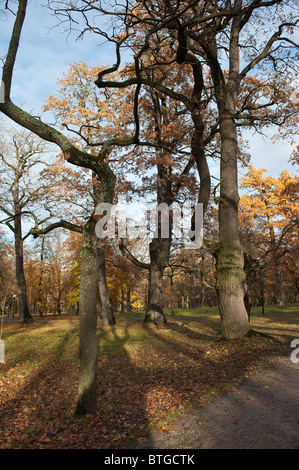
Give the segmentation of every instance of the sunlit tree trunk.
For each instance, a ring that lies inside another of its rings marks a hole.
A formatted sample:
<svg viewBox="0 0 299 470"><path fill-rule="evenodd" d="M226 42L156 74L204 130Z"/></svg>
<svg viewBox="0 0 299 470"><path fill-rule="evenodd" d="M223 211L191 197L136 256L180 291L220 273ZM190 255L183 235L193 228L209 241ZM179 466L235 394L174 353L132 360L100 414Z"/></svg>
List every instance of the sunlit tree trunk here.
<svg viewBox="0 0 299 470"><path fill-rule="evenodd" d="M102 307L102 323L104 326L113 325L116 323L113 311L113 307L109 293L107 282L105 260L105 250L104 246L97 247L97 261L98 279L99 291Z"/></svg>
<svg viewBox="0 0 299 470"><path fill-rule="evenodd" d="M221 180L219 206L219 245L216 254L216 286L220 311L222 328L222 333L224 337L230 339L244 336L249 330L249 326L248 317L244 302L244 298L246 291L246 282L244 270L244 261L243 252L240 241L238 225L238 201L239 203L237 176L237 135L234 121L230 118L223 117L220 124L221 140L221 157L220 176Z"/></svg>
<svg viewBox="0 0 299 470"><path fill-rule="evenodd" d="M217 55L218 46L214 32L209 38L209 63L214 84L219 117L219 128L221 140L220 183L219 212L219 243L216 253L216 284L223 336L228 339L243 337L249 330L249 323L244 301L245 294L247 289L244 268L244 258L240 239L238 223L238 206L239 202L238 187L238 145L236 124L234 118L240 86L241 77L239 71L240 64L239 39L241 28L241 19L236 15L232 21L228 52L229 62L228 79L225 78ZM235 0L235 14L242 9L242 0Z"/></svg>
<svg viewBox="0 0 299 470"><path fill-rule="evenodd" d="M78 415L92 414L96 413L97 407L97 352L98 346L96 330L97 324L97 310L96 306L97 292L97 238L95 232L95 224L93 219L91 218L84 227L80 255L80 290L79 313L79 358L80 362L79 373L78 399L75 413Z"/></svg>
<svg viewBox="0 0 299 470"><path fill-rule="evenodd" d="M163 273L168 261L170 240L166 239L156 238L151 242L149 247L150 255L149 282L149 289L147 310L145 315L144 322L165 323L167 322L166 318L163 312Z"/></svg>

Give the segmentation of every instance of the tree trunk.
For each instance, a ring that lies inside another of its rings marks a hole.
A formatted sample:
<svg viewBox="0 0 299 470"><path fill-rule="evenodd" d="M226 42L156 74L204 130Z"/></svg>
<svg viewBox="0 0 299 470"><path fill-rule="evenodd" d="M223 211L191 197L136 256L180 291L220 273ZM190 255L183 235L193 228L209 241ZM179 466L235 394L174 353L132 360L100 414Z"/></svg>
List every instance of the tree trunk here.
<svg viewBox="0 0 299 470"><path fill-rule="evenodd" d="M248 321L250 322L250 317L251 313L252 303L251 297L248 291L245 294L244 298L244 302L248 317Z"/></svg>
<svg viewBox="0 0 299 470"><path fill-rule="evenodd" d="M38 310L39 314L42 318L45 312L45 305L44 284L44 256L45 236L43 235L41 236L42 240L41 245L40 264L41 268L38 287L37 298Z"/></svg>
<svg viewBox="0 0 299 470"><path fill-rule="evenodd" d="M191 278L190 287L191 285L190 298L190 307L191 309L195 309L197 305L197 297L196 299L197 291L197 273L196 271L192 271Z"/></svg>
<svg viewBox="0 0 299 470"><path fill-rule="evenodd" d="M56 312L59 316L62 312L61 305L61 289L59 288L57 301L56 306Z"/></svg>
<svg viewBox="0 0 299 470"><path fill-rule="evenodd" d="M275 258L276 281L277 285L277 292L278 302L279 308L285 308L286 304L285 297L285 292L281 269L280 262L278 258Z"/></svg>
<svg viewBox="0 0 299 470"><path fill-rule="evenodd" d="M158 237L153 239L149 246L150 262L149 270L148 303L145 315L144 322L153 322L156 324L166 323L167 321L163 312L163 276L164 270L168 263L171 238L160 238L160 233Z"/></svg>
<svg viewBox="0 0 299 470"><path fill-rule="evenodd" d="M264 284L262 272L262 270L261 268L259 272L260 290L261 303L262 309L262 314L265 314L264 306L265 302L264 297Z"/></svg>
<svg viewBox="0 0 299 470"><path fill-rule="evenodd" d="M147 309L145 314L144 323L151 322L156 324L167 323L166 319L163 312L163 299L162 292L163 270L156 265L151 262L151 266L149 274L149 299Z"/></svg>
<svg viewBox="0 0 299 470"><path fill-rule="evenodd" d="M203 252L202 257L200 272L201 287L200 298L200 303L201 307L204 307L206 304L205 288L206 276L206 257L204 253Z"/></svg>
<svg viewBox="0 0 299 470"><path fill-rule="evenodd" d="M106 269L105 264L105 250L104 246L102 246L97 248L97 264L98 280L99 290L102 307L102 324L105 326L111 326L116 323L113 311L113 308L107 285Z"/></svg>
<svg viewBox="0 0 299 470"><path fill-rule="evenodd" d="M269 217L268 216L268 221L270 225L270 242L272 249L275 267L276 284L276 288L274 294L275 299L279 306L279 308L285 308L285 297L284 284L282 278L281 268L279 258L277 257L276 248L276 242L274 228L271 222L271 218Z"/></svg>
<svg viewBox="0 0 299 470"><path fill-rule="evenodd" d="M20 321L25 323L32 321L32 317L29 311L27 300L26 283L24 271L23 250L22 230L21 225L21 215L17 215L15 218L15 229L14 233L15 241L15 255L16 275L18 295L18 301L19 315ZM20 213L20 209L16 209L16 213Z"/></svg>
<svg viewBox="0 0 299 470"><path fill-rule="evenodd" d="M90 219L84 227L82 241L82 246L80 254L80 291L79 314L79 336L80 340L79 347L79 357L80 361L78 393L78 398L75 415L95 414L97 410L97 348L98 348L96 331L97 319L96 299L97 297L97 238L95 232L95 224L93 219Z"/></svg>
<svg viewBox="0 0 299 470"><path fill-rule="evenodd" d="M235 124L232 118L225 117L220 121L221 144L221 157L220 174L221 181L220 190L219 213L219 245L216 254L216 286L220 311L222 328L222 333L224 337L230 339L243 337L249 330L249 326L248 317L244 302L244 298L246 291L246 282L244 270L244 258L239 236L238 223L238 204L239 198L238 194L237 169L237 136Z"/></svg>
<svg viewBox="0 0 299 470"><path fill-rule="evenodd" d="M7 304L7 293L6 293L4 298L3 307L3 312L4 316L6 314Z"/></svg>
<svg viewBox="0 0 299 470"><path fill-rule="evenodd" d="M170 292L171 308L171 314L173 317L175 313L174 310L174 302L173 285L173 275L171 272L170 279Z"/></svg>
<svg viewBox="0 0 299 470"><path fill-rule="evenodd" d="M131 303L131 291L129 290L127 290L126 299L126 310L127 312L131 312L132 308Z"/></svg>

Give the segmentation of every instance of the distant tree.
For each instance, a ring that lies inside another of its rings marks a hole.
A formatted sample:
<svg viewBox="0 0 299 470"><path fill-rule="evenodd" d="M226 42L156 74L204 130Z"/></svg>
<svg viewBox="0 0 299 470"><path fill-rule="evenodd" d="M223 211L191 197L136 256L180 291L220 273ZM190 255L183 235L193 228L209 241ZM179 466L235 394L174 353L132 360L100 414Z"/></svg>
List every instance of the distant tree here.
<svg viewBox="0 0 299 470"><path fill-rule="evenodd" d="M39 173L42 168L46 166L46 147L44 143L28 132L21 132L12 129L5 133L5 139L2 137L0 157L1 187L0 198L0 209L3 218L1 222L6 224L13 234L15 247L15 261L16 277L18 289L18 301L19 317L22 322L26 322L32 319L28 306L26 290L26 283L24 269L24 262L23 243L30 234L29 229L25 234L22 228L22 223L29 219L35 224L43 221L49 217L50 210L47 211L47 200L45 192L45 181L36 183Z"/></svg>
<svg viewBox="0 0 299 470"><path fill-rule="evenodd" d="M249 279L255 273L273 264L275 275L275 296L280 307L285 308L285 293L284 282L282 277L281 260L289 251L291 246L296 242L297 234L297 226L299 215L299 208L297 196L299 183L298 177L293 177L285 170L276 178L264 174L268 171L264 168L258 169L250 165L247 174L242 178L241 187L248 189L248 193L241 196L240 207L241 236L245 254L245 271Z"/></svg>
<svg viewBox="0 0 299 470"><path fill-rule="evenodd" d="M14 262L13 258L14 248L9 241L2 230L0 228L0 301L0 305L1 313L5 314L10 312L16 289L14 271Z"/></svg>

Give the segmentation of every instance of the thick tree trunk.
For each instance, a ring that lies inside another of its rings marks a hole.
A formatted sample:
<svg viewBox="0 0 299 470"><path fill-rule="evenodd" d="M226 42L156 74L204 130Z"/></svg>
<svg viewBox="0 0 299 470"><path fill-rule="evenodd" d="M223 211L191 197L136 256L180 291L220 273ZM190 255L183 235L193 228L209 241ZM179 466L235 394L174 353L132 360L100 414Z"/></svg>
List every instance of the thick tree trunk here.
<svg viewBox="0 0 299 470"><path fill-rule="evenodd" d="M18 295L18 303L19 315L20 321L25 323L32 321L32 317L29 311L27 300L26 283L24 271L23 248L22 232L21 221L21 215L17 215L15 218L15 228L14 232L15 242L15 257L16 275ZM20 213L19 207L15 207L16 214Z"/></svg>
<svg viewBox="0 0 299 470"><path fill-rule="evenodd" d="M113 307L109 293L107 283L106 271L105 262L105 250L103 246L97 248L97 260L98 280L99 290L102 307L102 324L105 326L111 326L116 323L113 311Z"/></svg>
<svg viewBox="0 0 299 470"><path fill-rule="evenodd" d="M79 330L80 343L79 344L79 357L80 361L78 393L78 398L75 415L95 414L97 410L97 351L98 345L96 332L97 318L96 300L97 294L97 238L95 232L95 224L92 218L85 226L83 230L82 246L80 254L80 291L79 314L80 323Z"/></svg>
<svg viewBox="0 0 299 470"><path fill-rule="evenodd" d="M247 289L244 268L244 258L239 236L238 223L238 204L239 198L238 194L237 171L237 137L235 125L233 119L229 118L223 118L220 124L221 140L221 165L220 169L221 175L221 179L219 209L219 246L216 255L216 283L222 327L222 333L224 337L230 339L242 337L249 331L249 326L248 317L244 302L244 297Z"/></svg>
<svg viewBox="0 0 299 470"><path fill-rule="evenodd" d="M156 265L151 262L151 266L149 274L149 299L147 309L145 314L144 323L152 322L156 324L166 323L167 321L163 312L163 289L162 285L163 279L163 270Z"/></svg>
<svg viewBox="0 0 299 470"><path fill-rule="evenodd" d="M169 238L162 238L158 237L153 239L149 246L150 261L149 274L148 297L148 303L145 315L144 322L154 322L155 324L168 323L163 312L163 277L164 269L168 264L171 239Z"/></svg>

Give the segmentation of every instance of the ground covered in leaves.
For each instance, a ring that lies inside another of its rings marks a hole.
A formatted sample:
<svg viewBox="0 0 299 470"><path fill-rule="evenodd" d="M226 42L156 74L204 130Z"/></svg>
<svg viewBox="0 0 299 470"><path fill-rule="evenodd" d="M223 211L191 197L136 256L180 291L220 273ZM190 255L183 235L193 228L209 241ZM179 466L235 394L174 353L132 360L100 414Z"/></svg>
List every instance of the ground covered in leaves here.
<svg viewBox="0 0 299 470"><path fill-rule="evenodd" d="M98 397L98 411L96 415L77 419L73 416L77 395L78 361L78 318L45 319L23 326L16 322L4 322L3 338L6 348L6 364L0 364L0 448L73 448L126 448L143 439L152 430L172 431L168 426L169 420L181 417L184 413L203 406L244 379L249 371L256 369L274 356L290 351L291 340L299 337L298 319L299 310L292 308L281 311L268 309L265 315L253 314L251 323L254 330L262 333L234 341L223 341L219 333L220 323L218 315L202 310L181 313L169 318L165 328L142 324L142 316L118 318L116 327L98 327L99 346Z"/></svg>

